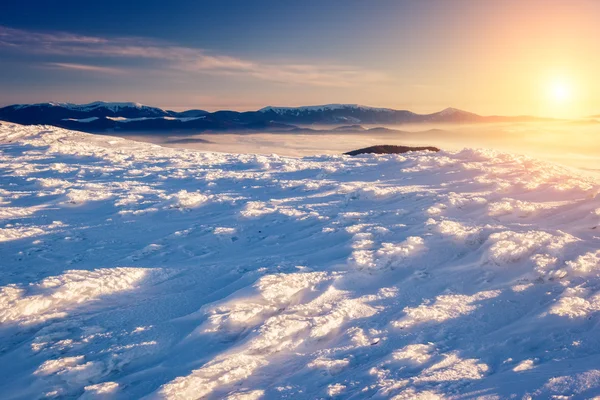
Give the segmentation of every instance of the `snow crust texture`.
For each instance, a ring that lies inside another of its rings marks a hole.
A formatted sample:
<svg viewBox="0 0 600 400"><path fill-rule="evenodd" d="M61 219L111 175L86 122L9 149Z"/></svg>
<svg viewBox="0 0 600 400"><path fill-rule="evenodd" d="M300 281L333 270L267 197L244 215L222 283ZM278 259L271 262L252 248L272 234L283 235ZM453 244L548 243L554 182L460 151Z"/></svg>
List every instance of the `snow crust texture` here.
<svg viewBox="0 0 600 400"><path fill-rule="evenodd" d="M105 136L96 136L45 126L24 126L0 123L0 392L5 399L60 398L249 399L382 398L407 399L481 398L589 398L600 395L600 187L594 181L565 168L525 157L484 150L394 155L320 156L303 159L176 150Z"/></svg>

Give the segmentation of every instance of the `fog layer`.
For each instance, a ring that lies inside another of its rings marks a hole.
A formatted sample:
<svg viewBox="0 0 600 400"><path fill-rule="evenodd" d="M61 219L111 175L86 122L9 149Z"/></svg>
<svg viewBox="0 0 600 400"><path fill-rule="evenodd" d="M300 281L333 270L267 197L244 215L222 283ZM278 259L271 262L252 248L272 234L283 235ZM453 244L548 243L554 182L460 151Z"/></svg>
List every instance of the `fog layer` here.
<svg viewBox="0 0 600 400"><path fill-rule="evenodd" d="M600 124L594 120L545 123L479 124L473 125L385 126L396 131L387 133L357 132L314 133L249 133L238 134L226 133L172 134L165 133L141 134L120 133L121 136L140 141L150 142L168 147L183 148L222 152L245 153L276 154L288 156L303 156L319 154L337 154L364 147L380 144L409 145L430 145L450 150L458 150L466 147L477 148L491 148L518 154L524 154L551 161L595 173L600 173ZM315 128L331 130L331 126ZM373 128L365 124L365 128Z"/></svg>

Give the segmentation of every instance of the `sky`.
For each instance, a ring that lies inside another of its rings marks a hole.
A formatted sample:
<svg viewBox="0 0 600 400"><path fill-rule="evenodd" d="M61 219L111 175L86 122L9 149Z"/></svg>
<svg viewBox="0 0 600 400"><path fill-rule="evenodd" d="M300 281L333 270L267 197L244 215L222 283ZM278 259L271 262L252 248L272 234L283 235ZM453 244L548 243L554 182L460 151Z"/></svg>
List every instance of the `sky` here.
<svg viewBox="0 0 600 400"><path fill-rule="evenodd" d="M348 103L411 110L417 112L434 112L450 106L486 115L530 115L572 117L600 114L600 81L595 77L600 69L600 1L509 0L496 1L438 0L411 1L393 0L363 1L348 0L308 1L184 1L170 2L147 0L143 2L105 0L98 2L36 0L3 4L0 16L0 105L54 101L81 103L96 101L133 101L169 109L252 110L267 106L293 106L334 103Z"/></svg>

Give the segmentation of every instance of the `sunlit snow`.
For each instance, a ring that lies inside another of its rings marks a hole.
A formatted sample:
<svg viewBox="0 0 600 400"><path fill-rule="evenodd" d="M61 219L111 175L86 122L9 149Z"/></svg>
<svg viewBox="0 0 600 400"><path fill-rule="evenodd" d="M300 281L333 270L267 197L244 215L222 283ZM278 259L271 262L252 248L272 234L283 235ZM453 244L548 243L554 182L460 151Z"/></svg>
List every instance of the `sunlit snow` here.
<svg viewBox="0 0 600 400"><path fill-rule="evenodd" d="M600 187L592 178L576 175L572 170L526 157L486 150L390 155L289 157L216 153L167 148L105 136L96 136L45 126L0 125L0 386L3 398L135 398L210 399L421 398L549 398L554 395L587 398L600 395Z"/></svg>

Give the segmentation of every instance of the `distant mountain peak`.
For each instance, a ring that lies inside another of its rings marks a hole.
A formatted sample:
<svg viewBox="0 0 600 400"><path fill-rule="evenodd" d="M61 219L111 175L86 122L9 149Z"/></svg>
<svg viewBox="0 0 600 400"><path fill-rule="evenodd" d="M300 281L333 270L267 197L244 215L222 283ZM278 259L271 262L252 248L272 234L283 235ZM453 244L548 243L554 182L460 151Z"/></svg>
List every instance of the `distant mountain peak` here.
<svg viewBox="0 0 600 400"><path fill-rule="evenodd" d="M448 107L437 113L437 114L446 116L447 115L451 115L459 113L466 114L473 114L473 113L456 108L452 107Z"/></svg>
<svg viewBox="0 0 600 400"><path fill-rule="evenodd" d="M447 107L441 111L440 112L440 113L445 114L458 112L462 111L462 110L452 107Z"/></svg>
<svg viewBox="0 0 600 400"><path fill-rule="evenodd" d="M345 110L350 109L365 110L385 112L390 112L395 110L387 108L379 108L367 106L356 104L323 104L325 105L303 106L293 107L271 106L267 106L257 111L262 112L267 112L272 111L277 113L281 113L293 111L301 111L318 112L336 110Z"/></svg>
<svg viewBox="0 0 600 400"><path fill-rule="evenodd" d="M115 111L125 108L129 108L142 109L144 108L149 109L158 109L160 108L147 106L136 102L112 102L96 101L91 103L78 105L71 105L67 108L70 108L80 110L89 110L97 108L106 108Z"/></svg>
<svg viewBox="0 0 600 400"><path fill-rule="evenodd" d="M115 111L125 108L131 108L140 109L144 108L149 109L159 109L156 107L151 107L135 102L109 102L99 101L83 104L78 104L62 102L56 102L53 101L45 103L25 104L14 105L14 109L20 109L32 107L60 107L72 110L81 111L86 111L100 108L104 108Z"/></svg>
<svg viewBox="0 0 600 400"><path fill-rule="evenodd" d="M145 105L135 102L112 102L96 101L91 103L80 105L80 107L115 107L122 108L127 107L136 108L150 107ZM155 107L151 107L149 108L157 108Z"/></svg>

